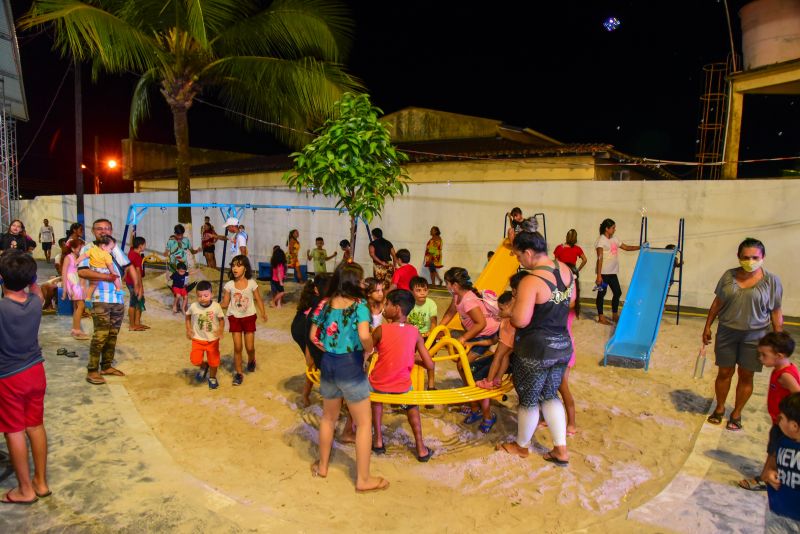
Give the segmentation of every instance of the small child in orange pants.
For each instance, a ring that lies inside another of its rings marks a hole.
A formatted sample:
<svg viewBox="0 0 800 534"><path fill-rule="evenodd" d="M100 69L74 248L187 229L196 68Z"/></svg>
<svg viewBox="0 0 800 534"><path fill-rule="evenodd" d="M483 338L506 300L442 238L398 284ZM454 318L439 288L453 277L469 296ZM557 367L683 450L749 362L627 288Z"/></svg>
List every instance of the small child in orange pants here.
<svg viewBox="0 0 800 534"><path fill-rule="evenodd" d="M186 313L186 335L192 342L190 357L191 363L200 368L195 376L196 382L202 382L208 374L208 389L217 389L219 385L216 376L220 361L219 340L224 331L225 315L219 303L213 301L211 282L202 281L197 284L196 292L198 300L189 307ZM204 363L204 354L207 358Z"/></svg>

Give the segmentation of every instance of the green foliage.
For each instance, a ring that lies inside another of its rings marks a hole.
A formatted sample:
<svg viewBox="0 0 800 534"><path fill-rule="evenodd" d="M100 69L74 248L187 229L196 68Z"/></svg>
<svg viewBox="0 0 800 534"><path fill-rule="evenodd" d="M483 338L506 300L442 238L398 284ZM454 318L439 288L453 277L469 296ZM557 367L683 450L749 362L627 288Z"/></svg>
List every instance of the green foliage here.
<svg viewBox="0 0 800 534"><path fill-rule="evenodd" d="M305 131L319 127L344 90L362 90L360 82L347 74L342 65L350 45L352 26L347 9L337 0L274 0L268 3L252 0L36 0L19 22L20 29L51 27L54 31L54 46L63 55L90 62L95 79L101 72L118 73L134 72L142 76L133 97L130 127L133 137L140 121L146 118L149 108L148 95L158 89L172 108L190 109L195 97L201 93L218 97L236 120L245 114L261 120L247 122L247 126L267 129L292 146L301 147L309 140ZM290 128L277 128L264 122L276 123Z"/></svg>
<svg viewBox="0 0 800 534"><path fill-rule="evenodd" d="M400 164L408 160L407 155L399 151L391 144L389 130L377 119L383 112L372 105L367 94L345 93L334 107L334 115L317 131L319 135L299 152L290 155L294 160L294 169L283 176L284 181L299 192L309 190L315 195L338 198L337 206L347 209L351 217L364 218L369 222L381 213L387 197L393 198L407 191L409 178Z"/></svg>

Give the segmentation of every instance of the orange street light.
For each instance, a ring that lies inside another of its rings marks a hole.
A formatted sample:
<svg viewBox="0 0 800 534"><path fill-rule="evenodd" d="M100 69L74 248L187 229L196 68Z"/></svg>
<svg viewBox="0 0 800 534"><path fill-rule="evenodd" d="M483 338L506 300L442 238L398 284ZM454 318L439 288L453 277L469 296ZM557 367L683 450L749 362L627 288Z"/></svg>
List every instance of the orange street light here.
<svg viewBox="0 0 800 534"><path fill-rule="evenodd" d="M107 162L107 166L109 169L113 169L117 168L118 164L118 162L114 159L109 159Z"/></svg>

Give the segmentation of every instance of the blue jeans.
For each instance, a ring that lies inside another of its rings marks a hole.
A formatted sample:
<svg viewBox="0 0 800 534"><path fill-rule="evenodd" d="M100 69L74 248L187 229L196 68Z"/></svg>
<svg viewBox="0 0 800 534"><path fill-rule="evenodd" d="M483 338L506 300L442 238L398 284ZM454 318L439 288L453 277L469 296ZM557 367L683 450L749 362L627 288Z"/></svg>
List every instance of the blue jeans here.
<svg viewBox="0 0 800 534"><path fill-rule="evenodd" d="M328 400L342 398L349 402L356 402L370 398L370 387L364 367L363 349L345 354L323 353L321 364L320 393L323 398Z"/></svg>

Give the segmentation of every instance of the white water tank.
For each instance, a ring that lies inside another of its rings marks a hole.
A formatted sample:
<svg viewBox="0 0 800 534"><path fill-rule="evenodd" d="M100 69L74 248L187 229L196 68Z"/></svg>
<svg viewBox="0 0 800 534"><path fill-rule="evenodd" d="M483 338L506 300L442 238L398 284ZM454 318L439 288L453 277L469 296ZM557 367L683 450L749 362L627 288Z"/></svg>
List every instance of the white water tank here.
<svg viewBox="0 0 800 534"><path fill-rule="evenodd" d="M742 30L742 45L745 70L792 60L800 58L800 0L756 0L745 5L739 12Z"/></svg>

